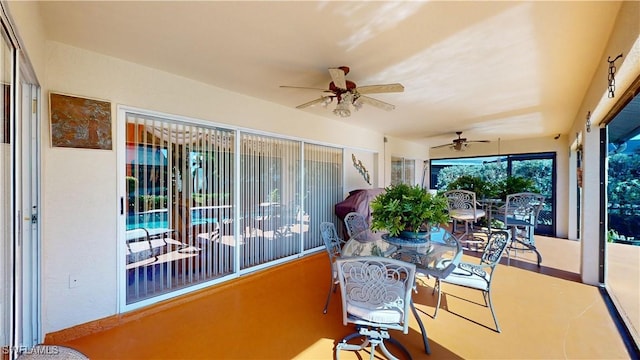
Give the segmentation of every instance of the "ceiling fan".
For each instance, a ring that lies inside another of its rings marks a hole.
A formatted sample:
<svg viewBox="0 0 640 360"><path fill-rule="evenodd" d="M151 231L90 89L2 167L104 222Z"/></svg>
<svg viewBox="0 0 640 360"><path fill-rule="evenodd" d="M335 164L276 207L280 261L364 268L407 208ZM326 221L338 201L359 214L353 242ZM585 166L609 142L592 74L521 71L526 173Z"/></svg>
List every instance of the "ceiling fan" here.
<svg viewBox="0 0 640 360"><path fill-rule="evenodd" d="M487 143L491 141L487 140L469 140L461 137L463 131L457 131L456 133L458 137L457 139L453 139L451 143L431 147L431 149L435 149L439 148L448 147L452 150L459 151L464 151L469 144L470 143Z"/></svg>
<svg viewBox="0 0 640 360"><path fill-rule="evenodd" d="M394 105L363 95L365 94L399 92L404 92L404 86L398 83L390 84L370 85L358 87L354 82L344 79L350 69L346 66L340 66L340 67L328 69L332 80L329 84L328 89L280 85L281 88L288 88L312 90L318 90L323 92L321 97L303 104L296 106L296 108L301 109L321 103L325 107L329 105L335 99L337 104L333 112L336 116L347 117L351 115L350 106L353 106L355 110L359 110L364 103L389 111L395 109Z"/></svg>

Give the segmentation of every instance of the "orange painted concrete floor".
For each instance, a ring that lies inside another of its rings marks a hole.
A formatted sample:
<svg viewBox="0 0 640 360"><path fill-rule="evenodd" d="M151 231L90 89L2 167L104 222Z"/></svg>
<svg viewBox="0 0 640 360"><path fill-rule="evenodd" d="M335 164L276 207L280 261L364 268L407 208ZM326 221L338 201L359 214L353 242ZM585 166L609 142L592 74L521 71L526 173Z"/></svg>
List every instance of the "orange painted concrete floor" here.
<svg viewBox="0 0 640 360"><path fill-rule="evenodd" d="M54 335L47 335L47 342L75 348L93 359L333 359L335 342L353 331L352 327L343 326L339 290L332 298L327 315L322 313L330 281L330 269L326 253L320 253L171 301L135 312L119 325L76 338L62 341ZM493 289L494 305L503 333L495 333L490 310L483 305L481 292L443 284L443 304L437 318L432 319L437 297L432 294L433 279L423 279L413 299L426 328L432 352L430 356L425 354L418 324L412 315L409 334L392 332L393 336L403 343L415 359L629 359L638 355L628 353L599 289L579 282L579 242L561 239L536 237L543 256L542 268L536 268L533 255L520 253L507 267L506 259L498 266ZM341 359L369 358L369 353L340 352ZM467 261L477 261L471 252L463 258Z"/></svg>

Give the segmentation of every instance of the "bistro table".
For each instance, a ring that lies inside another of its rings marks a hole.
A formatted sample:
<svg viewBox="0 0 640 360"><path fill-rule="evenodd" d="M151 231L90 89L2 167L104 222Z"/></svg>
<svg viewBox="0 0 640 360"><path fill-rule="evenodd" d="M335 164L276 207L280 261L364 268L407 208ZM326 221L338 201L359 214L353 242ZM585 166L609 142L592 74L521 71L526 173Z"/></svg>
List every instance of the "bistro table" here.
<svg viewBox="0 0 640 360"><path fill-rule="evenodd" d="M442 227L436 227L431 230L426 239L418 240L409 240L391 236L385 233L368 230L355 234L345 244L342 249L342 256L379 256L397 259L416 264L416 272L442 279L449 275L456 267L463 254L461 245L452 234ZM411 307L420 327L423 337L423 341L426 354L430 353L429 347L424 326L412 302Z"/></svg>

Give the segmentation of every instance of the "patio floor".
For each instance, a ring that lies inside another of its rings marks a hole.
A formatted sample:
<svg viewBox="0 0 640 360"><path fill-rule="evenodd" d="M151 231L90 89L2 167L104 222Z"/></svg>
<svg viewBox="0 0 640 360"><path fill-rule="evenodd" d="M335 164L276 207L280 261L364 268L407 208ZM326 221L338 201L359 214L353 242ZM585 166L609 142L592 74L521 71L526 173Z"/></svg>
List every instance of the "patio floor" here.
<svg viewBox="0 0 640 360"><path fill-rule="evenodd" d="M326 253L317 254L170 301L87 325L47 335L46 343L72 347L95 359L332 359L335 341L352 332L352 328L342 325L339 291L333 296L327 314L322 313L329 285L330 271ZM414 301L427 330L432 352L430 356L424 354L418 324L412 316L409 335L394 334L407 348L415 359L626 359L638 356L629 354L598 288L579 283L579 242L538 236L536 241L543 257L542 268L536 267L533 254L521 253L507 267L505 258L498 267L493 290L494 305L503 333L495 333L489 309L476 303L482 303L481 292L443 284L443 304L436 320L432 318L437 297L431 294L434 279L427 279L414 295ZM357 354L342 352L341 359L355 359ZM472 255L465 255L466 261L475 261ZM361 352L359 356L368 358L369 354ZM91 335L81 335L91 329ZM637 291L637 283L630 286Z"/></svg>

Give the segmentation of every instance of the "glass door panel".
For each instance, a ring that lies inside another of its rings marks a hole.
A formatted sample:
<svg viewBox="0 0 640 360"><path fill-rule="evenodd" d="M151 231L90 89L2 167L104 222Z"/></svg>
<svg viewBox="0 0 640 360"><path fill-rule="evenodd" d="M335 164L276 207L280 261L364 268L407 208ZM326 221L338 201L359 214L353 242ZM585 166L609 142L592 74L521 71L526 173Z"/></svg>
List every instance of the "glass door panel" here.
<svg viewBox="0 0 640 360"><path fill-rule="evenodd" d="M637 288L640 283L640 119L638 115L640 110L640 95L636 95L607 125L608 141L607 168L607 213L608 219L605 265L605 286L636 345L640 345L640 293Z"/></svg>
<svg viewBox="0 0 640 360"><path fill-rule="evenodd" d="M526 158L525 154L525 158L517 157L510 159L511 173L512 176L519 176L533 180L536 187L545 198L545 202L538 218L538 224L536 228L536 234L555 236L555 187L554 168L555 156L544 155L544 157L538 158L533 156Z"/></svg>

